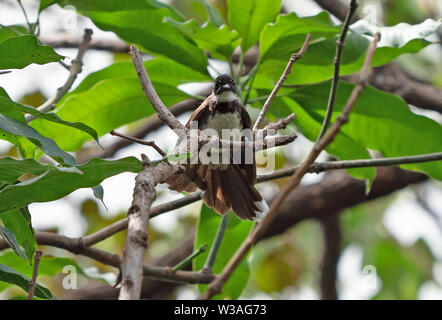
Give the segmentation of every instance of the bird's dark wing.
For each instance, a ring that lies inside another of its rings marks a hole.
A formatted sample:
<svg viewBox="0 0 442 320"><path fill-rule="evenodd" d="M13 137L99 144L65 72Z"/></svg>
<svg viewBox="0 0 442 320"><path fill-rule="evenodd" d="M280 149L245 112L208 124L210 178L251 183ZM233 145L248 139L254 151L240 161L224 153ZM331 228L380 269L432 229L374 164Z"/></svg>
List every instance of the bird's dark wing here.
<svg viewBox="0 0 442 320"><path fill-rule="evenodd" d="M186 128L190 128L190 123L193 121L199 121L204 114L211 111L215 103L215 98L213 94L210 94L192 114L189 120L186 125Z"/></svg>
<svg viewBox="0 0 442 320"><path fill-rule="evenodd" d="M240 164L239 167L249 183L253 186L256 182L256 168L255 157L253 153L253 164ZM238 99L237 102L237 108L239 109L243 126L243 129L251 129L251 119L246 109ZM246 159L245 155L243 153L242 159ZM250 136L249 139L251 138Z"/></svg>

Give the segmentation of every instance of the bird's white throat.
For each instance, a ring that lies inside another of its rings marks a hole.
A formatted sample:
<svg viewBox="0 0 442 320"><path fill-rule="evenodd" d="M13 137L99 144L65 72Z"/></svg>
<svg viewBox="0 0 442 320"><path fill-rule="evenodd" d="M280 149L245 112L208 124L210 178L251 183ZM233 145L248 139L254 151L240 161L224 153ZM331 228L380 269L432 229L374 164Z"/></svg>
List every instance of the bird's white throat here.
<svg viewBox="0 0 442 320"><path fill-rule="evenodd" d="M233 92L229 90L225 91L224 91L219 94L216 95L218 102L229 102L234 101L238 99L237 95Z"/></svg>

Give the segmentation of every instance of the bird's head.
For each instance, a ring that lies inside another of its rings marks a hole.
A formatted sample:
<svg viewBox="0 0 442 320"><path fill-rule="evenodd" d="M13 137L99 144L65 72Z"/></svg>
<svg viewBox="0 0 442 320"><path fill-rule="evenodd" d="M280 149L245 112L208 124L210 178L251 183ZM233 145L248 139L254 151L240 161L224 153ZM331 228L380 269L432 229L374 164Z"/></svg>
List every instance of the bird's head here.
<svg viewBox="0 0 442 320"><path fill-rule="evenodd" d="M213 90L219 101L229 101L237 99L236 92L236 86L234 81L231 76L227 74L224 74L219 76L215 79L214 88Z"/></svg>

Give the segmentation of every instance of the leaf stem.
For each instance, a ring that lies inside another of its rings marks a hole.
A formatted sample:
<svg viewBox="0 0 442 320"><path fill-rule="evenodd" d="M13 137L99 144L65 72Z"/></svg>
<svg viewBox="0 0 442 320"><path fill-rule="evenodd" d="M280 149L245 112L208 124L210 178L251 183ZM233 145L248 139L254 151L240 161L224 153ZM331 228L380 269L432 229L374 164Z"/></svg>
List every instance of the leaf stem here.
<svg viewBox="0 0 442 320"><path fill-rule="evenodd" d="M190 255L177 264L172 268L172 271L176 272L176 271L180 270L185 266L191 261L199 255L203 253L207 248L207 244L204 244L202 245Z"/></svg>
<svg viewBox="0 0 442 320"><path fill-rule="evenodd" d="M209 254L204 266L204 269L208 269L211 270L215 262L219 249L227 227L230 216L230 212L227 213L223 215L219 226L213 243L210 250Z"/></svg>

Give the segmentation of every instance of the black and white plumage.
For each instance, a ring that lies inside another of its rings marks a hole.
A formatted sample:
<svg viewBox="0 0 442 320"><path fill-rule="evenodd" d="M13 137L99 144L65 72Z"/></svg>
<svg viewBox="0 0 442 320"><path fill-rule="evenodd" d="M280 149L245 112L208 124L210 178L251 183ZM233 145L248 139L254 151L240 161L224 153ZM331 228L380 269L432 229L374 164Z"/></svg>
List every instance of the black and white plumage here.
<svg viewBox="0 0 442 320"><path fill-rule="evenodd" d="M193 176L192 182L204 191L203 200L207 206L212 207L218 214L226 214L231 208L240 219L259 220L268 212L268 206L254 186L256 179L256 168L255 159L253 154L251 163L244 163L245 156L240 157L243 162L236 164L232 162L213 165L209 164L190 164L187 168L187 176ZM237 96L234 80L228 75L221 75L216 78L214 87L211 93L193 113L186 127L191 128L191 122L197 121L198 129L202 130L207 129L215 130L222 139L222 129L236 129L240 131L244 129L251 129L251 118ZM180 191L179 188L171 188ZM187 191L191 190L187 187Z"/></svg>

